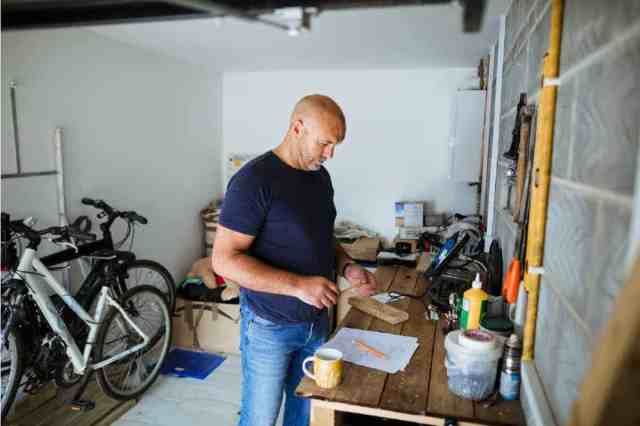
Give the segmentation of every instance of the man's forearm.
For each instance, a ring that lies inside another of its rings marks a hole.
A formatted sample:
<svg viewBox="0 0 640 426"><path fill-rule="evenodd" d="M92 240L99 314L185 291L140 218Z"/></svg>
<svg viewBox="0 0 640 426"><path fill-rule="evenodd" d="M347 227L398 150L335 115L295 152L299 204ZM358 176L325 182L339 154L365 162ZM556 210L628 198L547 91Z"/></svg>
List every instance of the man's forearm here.
<svg viewBox="0 0 640 426"><path fill-rule="evenodd" d="M302 276L280 269L272 267L261 261L242 252L219 259L213 256L212 265L216 273L249 289L269 293L286 295L296 297L298 288L298 283Z"/></svg>

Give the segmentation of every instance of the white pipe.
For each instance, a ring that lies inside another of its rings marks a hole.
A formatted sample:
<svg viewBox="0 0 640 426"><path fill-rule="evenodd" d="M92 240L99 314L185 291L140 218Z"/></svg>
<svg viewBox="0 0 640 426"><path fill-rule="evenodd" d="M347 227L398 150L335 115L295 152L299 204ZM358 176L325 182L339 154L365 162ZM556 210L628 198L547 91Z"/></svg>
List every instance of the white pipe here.
<svg viewBox="0 0 640 426"><path fill-rule="evenodd" d="M59 127L55 129L54 137L55 153L55 165L57 174L56 178L57 184L57 194L58 206L59 226L65 226L69 224L66 214L64 184L64 178L62 150L62 139L63 129Z"/></svg>
<svg viewBox="0 0 640 426"><path fill-rule="evenodd" d="M489 58L489 67L488 78L486 86L485 109L483 136L482 169L480 208L479 214L483 214L486 221L485 209L488 213L487 203L488 193L488 183L490 155L489 150L489 137L491 122L491 107L493 99L493 92L496 90L493 84L494 62L498 59L494 53L494 49L492 46Z"/></svg>
<svg viewBox="0 0 640 426"><path fill-rule="evenodd" d="M496 185L498 169L499 146L500 134L500 124L502 89L502 80L504 59L505 27L506 16L500 16L500 28L498 41L496 86L495 89L493 137L492 146L489 191L487 218L487 228L485 240L485 252L489 252L490 246L495 234L495 213Z"/></svg>
<svg viewBox="0 0 640 426"><path fill-rule="evenodd" d="M58 221L60 226L67 226L69 223L66 216L65 204L64 187L63 165L62 152L62 137L63 129L59 127L54 130L55 159L56 177L56 189L58 205ZM62 281L65 288L68 292L70 289L70 277L69 268L62 270Z"/></svg>

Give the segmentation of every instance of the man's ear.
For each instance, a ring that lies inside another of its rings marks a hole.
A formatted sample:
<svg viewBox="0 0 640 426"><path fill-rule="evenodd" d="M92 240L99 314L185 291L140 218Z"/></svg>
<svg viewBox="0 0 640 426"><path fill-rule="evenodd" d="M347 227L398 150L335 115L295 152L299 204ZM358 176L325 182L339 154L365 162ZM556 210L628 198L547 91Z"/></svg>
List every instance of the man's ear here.
<svg viewBox="0 0 640 426"><path fill-rule="evenodd" d="M302 121L303 120L298 119L296 120L295 120L292 127L293 133L296 138L298 138L302 137L304 130L304 125Z"/></svg>

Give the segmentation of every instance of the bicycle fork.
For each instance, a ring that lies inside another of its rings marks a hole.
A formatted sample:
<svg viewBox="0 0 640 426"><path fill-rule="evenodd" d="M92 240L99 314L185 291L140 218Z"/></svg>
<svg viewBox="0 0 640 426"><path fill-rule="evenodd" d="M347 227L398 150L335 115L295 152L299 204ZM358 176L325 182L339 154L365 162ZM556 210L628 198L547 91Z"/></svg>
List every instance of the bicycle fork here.
<svg viewBox="0 0 640 426"><path fill-rule="evenodd" d="M105 360L104 359L91 366L92 368L97 370L126 357L142 349L148 345L151 339L138 327L121 306L108 295L109 288L105 286L101 291L101 296L98 303L97 311L100 315L101 319L102 311L107 303L118 310L127 324L141 337L143 341L127 350ZM123 333L129 333L126 325L120 318L116 318L116 323ZM95 336L97 333L97 327L90 335L89 341L93 343L95 340Z"/></svg>

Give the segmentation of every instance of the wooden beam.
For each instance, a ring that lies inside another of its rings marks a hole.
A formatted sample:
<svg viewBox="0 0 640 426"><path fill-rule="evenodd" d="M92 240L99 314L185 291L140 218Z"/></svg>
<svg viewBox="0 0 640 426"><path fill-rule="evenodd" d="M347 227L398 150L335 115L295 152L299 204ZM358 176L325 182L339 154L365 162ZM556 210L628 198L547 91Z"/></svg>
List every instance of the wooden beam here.
<svg viewBox="0 0 640 426"><path fill-rule="evenodd" d="M637 305L640 298L640 256L635 261L631 274L617 297L608 322L593 354L591 369L586 372L578 398L574 403L568 426L620 425L640 425L640 411L637 407L640 389L640 310Z"/></svg>
<svg viewBox="0 0 640 426"><path fill-rule="evenodd" d="M311 405L310 426L342 426L342 413L335 410L329 407L322 406L317 400L312 400Z"/></svg>

